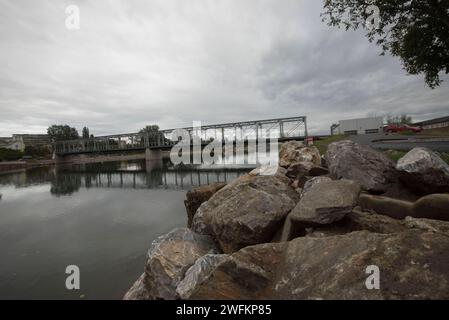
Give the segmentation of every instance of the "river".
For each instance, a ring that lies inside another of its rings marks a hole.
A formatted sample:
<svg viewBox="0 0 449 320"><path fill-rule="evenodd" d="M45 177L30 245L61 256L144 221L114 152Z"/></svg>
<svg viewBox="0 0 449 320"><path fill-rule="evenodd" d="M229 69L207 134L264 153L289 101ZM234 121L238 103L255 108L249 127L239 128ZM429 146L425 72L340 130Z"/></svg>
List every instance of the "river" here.
<svg viewBox="0 0 449 320"><path fill-rule="evenodd" d="M247 167L234 170L197 168L176 169L165 161L161 168L148 170L145 161L133 161L40 168L0 175L0 299L120 299L142 272L145 262L146 252L154 239L176 227L186 227L186 214L184 204L186 190L196 186L218 181L230 181L247 172ZM68 290L64 284L68 275L65 271L68 265L77 265L80 270L80 290Z"/></svg>

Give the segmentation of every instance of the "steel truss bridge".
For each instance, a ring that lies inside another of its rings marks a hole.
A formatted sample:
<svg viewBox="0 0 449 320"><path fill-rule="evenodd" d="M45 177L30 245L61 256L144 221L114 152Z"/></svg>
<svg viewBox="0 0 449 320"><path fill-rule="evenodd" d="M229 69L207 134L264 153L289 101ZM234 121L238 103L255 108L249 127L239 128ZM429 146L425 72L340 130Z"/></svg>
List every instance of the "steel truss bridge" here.
<svg viewBox="0 0 449 320"><path fill-rule="evenodd" d="M294 117L251 121L230 123L209 125L201 125L201 127L189 127L185 128L160 130L156 132L135 133L101 136L95 138L60 141L55 143L55 152L59 155L107 152L126 151L152 149L169 149L181 141L181 132L190 136L190 141L197 139L201 139L201 144L207 144L213 141L219 141L223 143L229 142L246 141L255 140L257 144L258 140L278 139L279 141L290 140L303 140L308 136L307 125L307 120L305 116Z"/></svg>

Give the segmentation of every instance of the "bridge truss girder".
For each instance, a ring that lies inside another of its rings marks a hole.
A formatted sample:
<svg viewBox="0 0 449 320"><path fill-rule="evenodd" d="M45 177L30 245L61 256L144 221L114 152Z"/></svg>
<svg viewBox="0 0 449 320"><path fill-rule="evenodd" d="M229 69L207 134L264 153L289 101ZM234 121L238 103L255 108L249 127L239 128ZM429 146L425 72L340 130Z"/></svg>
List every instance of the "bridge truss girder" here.
<svg viewBox="0 0 449 320"><path fill-rule="evenodd" d="M55 152L60 155L69 154L77 154L97 152L122 151L131 150L140 150L148 148L158 149L171 147L178 143L180 139L180 132L187 134L192 138L196 137L201 139L202 143L206 143L214 140L219 140L224 143L226 141L239 141L267 139L286 139L290 138L295 139L304 139L308 136L307 127L307 120L305 116L295 117L261 120L229 123L209 125L201 125L201 131L196 127L189 127L178 129L161 130L153 133L133 133L103 136L93 138L61 141L55 143ZM212 136L207 134L212 131Z"/></svg>

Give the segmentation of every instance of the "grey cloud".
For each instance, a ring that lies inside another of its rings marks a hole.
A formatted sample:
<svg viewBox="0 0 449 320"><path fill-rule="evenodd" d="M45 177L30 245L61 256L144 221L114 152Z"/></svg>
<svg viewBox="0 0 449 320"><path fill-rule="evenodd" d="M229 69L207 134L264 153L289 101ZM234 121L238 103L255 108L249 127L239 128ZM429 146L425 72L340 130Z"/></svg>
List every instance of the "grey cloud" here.
<svg viewBox="0 0 449 320"><path fill-rule="evenodd" d="M135 131L147 124L157 123L164 128L190 125L194 119L210 123L300 115L308 115L310 131L318 133L327 132L330 124L342 118L404 113L409 113L418 120L447 114L449 97L448 82L431 91L420 76L407 76L396 58L379 56L379 48L369 43L361 32L348 32L327 27L320 19L321 2L314 0L257 1L217 0L121 0L101 1L0 0L0 132L0 136L23 132L43 132L49 124L67 123L80 128L86 124L95 135ZM78 4L81 10L81 30L69 32L64 25L66 4Z"/></svg>

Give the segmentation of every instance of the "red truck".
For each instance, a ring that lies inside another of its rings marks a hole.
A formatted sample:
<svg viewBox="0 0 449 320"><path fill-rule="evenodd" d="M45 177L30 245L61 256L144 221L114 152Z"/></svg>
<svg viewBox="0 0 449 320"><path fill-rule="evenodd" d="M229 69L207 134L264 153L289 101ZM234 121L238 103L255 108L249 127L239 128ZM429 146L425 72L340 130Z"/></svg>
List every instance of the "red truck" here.
<svg viewBox="0 0 449 320"><path fill-rule="evenodd" d="M417 126L412 126L405 124L391 124L384 126L383 131L388 134L391 133L405 132L407 131L415 133L418 133L422 131L422 128Z"/></svg>

